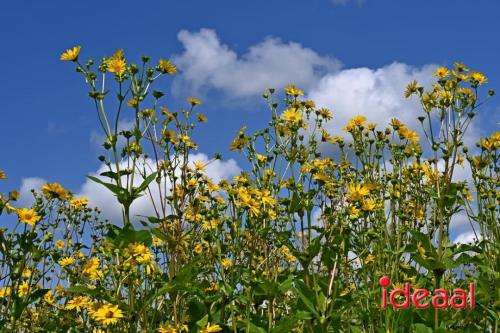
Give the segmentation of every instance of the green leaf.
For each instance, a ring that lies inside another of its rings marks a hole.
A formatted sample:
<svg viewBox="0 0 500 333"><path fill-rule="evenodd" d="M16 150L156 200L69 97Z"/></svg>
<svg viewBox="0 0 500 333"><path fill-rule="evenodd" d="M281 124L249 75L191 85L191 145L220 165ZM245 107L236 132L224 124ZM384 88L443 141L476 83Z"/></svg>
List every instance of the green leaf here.
<svg viewBox="0 0 500 333"><path fill-rule="evenodd" d="M147 246L151 246L152 242L151 230L141 230L137 231L133 229L132 225L128 225L122 228L112 225L114 226L110 226L110 229L108 233L108 238L116 245L120 247L125 247L134 242L142 243Z"/></svg>
<svg viewBox="0 0 500 333"><path fill-rule="evenodd" d="M156 178L157 174L157 172L154 172L147 177L146 177L141 185L133 190L135 195L138 195L146 189L152 181Z"/></svg>
<svg viewBox="0 0 500 333"><path fill-rule="evenodd" d="M312 300L315 300L315 295L313 291L302 281L298 279L295 283L296 289L299 296L300 300L307 310L313 314L316 318L320 318L320 315L314 304L313 305ZM300 306L300 301L299 304Z"/></svg>

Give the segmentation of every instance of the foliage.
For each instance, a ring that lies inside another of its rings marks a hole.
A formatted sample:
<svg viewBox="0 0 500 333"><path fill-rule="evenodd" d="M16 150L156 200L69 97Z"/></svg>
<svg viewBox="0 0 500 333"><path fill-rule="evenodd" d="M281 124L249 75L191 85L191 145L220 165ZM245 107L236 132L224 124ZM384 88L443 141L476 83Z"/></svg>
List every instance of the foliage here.
<svg viewBox="0 0 500 333"><path fill-rule="evenodd" d="M19 193L13 191L0 198L0 213L17 215L18 224L0 230L0 326L7 332L326 332L497 332L499 324L499 230L498 151L500 144L499 132L480 140L477 147L466 147L463 140L478 108L493 92L481 98L480 89L487 79L482 73L470 71L462 64L436 70L437 82L427 91L416 82L409 83L405 95L420 100L423 111L419 118L426 144L420 142L419 135L394 118L385 129L357 115L344 127L347 137L333 136L323 128L333 113L303 98L304 92L290 84L282 96L271 88L263 94L272 114L267 128L249 135L243 127L229 147L247 157L249 167L234 179L214 182L207 173L207 164L191 159L198 146L191 139L194 128L208 119L195 111L202 102L191 97L185 110L170 112L163 102L164 93L151 88L161 76L176 74L177 68L164 58L154 66L146 55L139 65L127 62L121 49L96 65L92 59L83 64L79 61L80 46L63 53L61 60L73 62L86 83L105 137L104 154L98 158L109 169L98 177L88 177L113 193L122 207L123 221L101 221L98 208L90 208L87 199L78 197L54 182L34 192L34 207L14 207ZM476 283L476 309L381 309L381 290L377 280L385 274L400 285L410 280L414 288L451 289ZM450 230L458 213L467 216L478 240L471 245L450 242ZM129 209L140 196L148 196L156 213L140 219L142 226L135 224ZM132 129L121 129L124 112L135 116ZM455 180L458 167L471 169L470 180Z"/></svg>

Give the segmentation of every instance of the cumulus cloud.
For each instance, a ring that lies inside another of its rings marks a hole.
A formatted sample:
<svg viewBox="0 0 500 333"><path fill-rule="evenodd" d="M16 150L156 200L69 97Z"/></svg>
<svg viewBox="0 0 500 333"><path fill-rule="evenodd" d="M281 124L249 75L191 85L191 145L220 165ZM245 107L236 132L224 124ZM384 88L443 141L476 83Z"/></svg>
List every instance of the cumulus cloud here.
<svg viewBox="0 0 500 333"><path fill-rule="evenodd" d="M174 56L173 60L183 73L174 83L174 92L185 88L192 92L214 88L223 92L232 98L247 97L261 94L267 88L281 88L288 84L293 83L305 89L311 88L324 74L340 69L340 61L328 56L321 56L314 51L295 42L286 43L277 38L270 37L259 43L250 47L246 53L240 56L228 46L222 43L214 30L202 29L198 32L180 31L178 37L185 50L181 54Z"/></svg>
<svg viewBox="0 0 500 333"><path fill-rule="evenodd" d="M82 185L82 186L77 196L83 196L88 198L90 205L99 207L102 211L102 217L115 224L120 224L122 220L122 214L121 207L113 193L101 185L89 179ZM235 160L231 159L226 161L215 160L208 164L210 160L207 155L201 153L189 155L189 162L200 161L207 165L206 175L216 182L233 176L239 173L240 169ZM131 215L136 222L141 219L139 216L155 216L155 209L149 196L145 194L134 201L130 209ZM159 202L160 194L160 189L154 183L149 187L157 209L161 206ZM92 175L109 183L109 179L98 175L108 170L107 166L103 165ZM134 186L138 186L142 183L143 179L140 175L136 174L134 181ZM145 170L156 163L149 159L145 161ZM170 183L162 183L160 188L170 190Z"/></svg>
<svg viewBox="0 0 500 333"><path fill-rule="evenodd" d="M29 177L21 179L21 184L19 192L20 196L18 203L20 207L30 207L34 202L34 197L30 190L39 190L43 184L47 182L45 179L37 177Z"/></svg>
<svg viewBox="0 0 500 333"><path fill-rule="evenodd" d="M419 127L417 117L421 112L421 108L417 99L406 99L403 94L404 89L409 82L416 80L425 86L430 85L435 65L429 65L419 68L400 63L394 63L378 69L362 68L345 69L341 71L325 75L309 93L308 97L316 102L317 106L326 107L332 110L334 117L326 126L335 135L342 134L342 129L349 119L358 114L366 116L369 121L385 124L392 118L396 117L402 121L408 126L415 129Z"/></svg>

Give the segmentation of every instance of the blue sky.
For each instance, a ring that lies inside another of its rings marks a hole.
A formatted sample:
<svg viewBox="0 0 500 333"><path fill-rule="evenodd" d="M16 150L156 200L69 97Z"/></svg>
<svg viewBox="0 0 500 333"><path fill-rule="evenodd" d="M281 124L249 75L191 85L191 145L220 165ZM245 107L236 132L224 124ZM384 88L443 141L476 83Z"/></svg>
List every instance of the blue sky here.
<svg viewBox="0 0 500 333"><path fill-rule="evenodd" d="M228 158L239 158L226 150L237 129L246 124L255 129L265 126L268 114L259 94L266 86L261 77L270 75L269 84L295 83L322 102L339 113L339 121L362 111L379 120L402 112L402 119L414 119L415 104L406 104L398 99L406 83L414 77L425 79L437 64L451 65L455 61L463 61L471 68L483 71L489 78L488 89L500 90L500 47L498 43L500 0L417 1L358 0L262 1L172 1L88 0L80 2L27 0L3 2L0 17L2 79L0 83L1 110L0 130L2 141L0 166L10 177L0 192L20 187L23 178L36 177L60 182L75 192L80 190L86 175L97 170L100 148L91 138L98 129L94 111L81 78L70 64L59 61L60 52L77 44L82 45L82 58L99 58L124 47L127 59L138 61L141 54L148 54L154 59L170 56L179 61L180 75L164 87L169 92L167 104L173 108L180 106L187 95L198 95L204 102L200 109L209 119L196 138L200 144L200 151L209 155L219 150ZM498 129L500 100L494 98L484 109L475 133L486 133ZM187 74L201 75L202 79L194 80ZM279 67L269 59L278 58ZM215 57L208 61L204 52Z"/></svg>

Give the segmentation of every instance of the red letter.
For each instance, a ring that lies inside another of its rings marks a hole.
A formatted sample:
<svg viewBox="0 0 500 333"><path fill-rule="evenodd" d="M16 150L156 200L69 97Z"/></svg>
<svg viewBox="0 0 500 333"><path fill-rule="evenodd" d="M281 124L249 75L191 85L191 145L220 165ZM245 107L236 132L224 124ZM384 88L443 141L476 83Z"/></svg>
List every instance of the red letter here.
<svg viewBox="0 0 500 333"><path fill-rule="evenodd" d="M473 309L474 309L475 305L475 286L473 282L472 281L469 285L470 291L469 289L469 294L470 308Z"/></svg>
<svg viewBox="0 0 500 333"><path fill-rule="evenodd" d="M386 276L384 276L379 279L379 283L382 288L382 308L386 308L387 306L387 292L386 287L389 286L390 282L390 279Z"/></svg>
<svg viewBox="0 0 500 333"><path fill-rule="evenodd" d="M453 290L454 295L450 298L451 307L456 309L459 308L466 308L467 304L466 306L467 299L466 301L466 292L464 289L458 288ZM457 304L456 300L460 300L459 304Z"/></svg>
<svg viewBox="0 0 500 333"><path fill-rule="evenodd" d="M422 309L426 308L430 306L430 304L429 302L421 304L422 303L418 303L425 298L430 295L430 292L428 290L424 289L416 289L412 296L412 302L416 308L421 309Z"/></svg>
<svg viewBox="0 0 500 333"><path fill-rule="evenodd" d="M393 290L390 294L390 301L391 305L395 308L409 308L410 296L410 283L406 281L405 285L405 289L397 288ZM397 293L401 293L405 296L405 300L403 303L399 304L394 301L395 297Z"/></svg>
<svg viewBox="0 0 500 333"><path fill-rule="evenodd" d="M448 294L446 290L442 289L436 289L435 291L436 295L432 298L432 304L434 308L447 308L448 306ZM443 299L443 303L440 304L436 301L439 299Z"/></svg>

